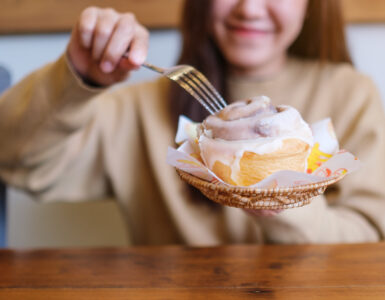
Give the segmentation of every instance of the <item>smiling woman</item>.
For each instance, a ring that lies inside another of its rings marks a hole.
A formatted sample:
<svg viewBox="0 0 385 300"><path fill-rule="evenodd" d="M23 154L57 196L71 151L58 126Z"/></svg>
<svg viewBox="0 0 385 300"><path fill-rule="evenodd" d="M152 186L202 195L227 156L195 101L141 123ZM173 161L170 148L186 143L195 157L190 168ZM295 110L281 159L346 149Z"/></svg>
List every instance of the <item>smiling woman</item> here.
<svg viewBox="0 0 385 300"><path fill-rule="evenodd" d="M195 104L163 78L139 84L118 86L104 91L136 70L146 58L148 47L148 32L131 13L95 7L83 11L75 22L66 52L56 61L34 72L4 94L0 100L0 139L7 141L0 150L0 175L6 182L30 192L43 201L65 200L70 201L95 200L108 196L114 197L125 215L126 225L133 244L150 245L161 244L210 245L237 243L325 243L378 241L384 238L385 178L377 166L384 165L385 139L385 124L379 95L372 81L353 67L349 62L343 37L336 44L327 42L334 37L319 28L333 27L334 31L343 34L341 17L334 0L309 0L305 15L305 0L294 0L297 5L281 11L290 0L226 0L221 8L212 7L218 0L191 0L186 2L182 21L183 49L180 62L195 65L220 89L225 91L228 102L263 94L271 96L274 105L283 104L295 107L306 121L311 123L326 117L332 117L340 143L366 163L365 168L338 183L333 191L317 198L308 206L285 211L273 217L251 216L239 209L219 205L212 207L207 199L188 193L187 187L166 163L167 148L174 142L175 124L171 118L183 113L201 122L203 115L189 104ZM303 35L309 47L299 47L304 53L294 47ZM279 61L272 72L265 72L272 59ZM243 53L251 56L249 65L236 56ZM308 36L306 28L314 28L315 36ZM328 37L319 43L313 43L319 36ZM271 58L264 47L276 51ZM105 62L113 63L113 68L105 67ZM286 22L286 18L295 18L295 22Z"/></svg>

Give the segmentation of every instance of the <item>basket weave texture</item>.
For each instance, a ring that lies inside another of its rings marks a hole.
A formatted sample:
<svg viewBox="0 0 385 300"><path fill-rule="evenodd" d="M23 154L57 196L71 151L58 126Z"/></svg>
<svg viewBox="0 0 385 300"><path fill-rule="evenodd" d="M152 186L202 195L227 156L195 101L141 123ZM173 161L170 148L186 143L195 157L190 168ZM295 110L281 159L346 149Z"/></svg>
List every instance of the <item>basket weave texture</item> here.
<svg viewBox="0 0 385 300"><path fill-rule="evenodd" d="M182 180L195 187L201 191L205 196L211 200L224 205L241 208L256 209L285 209L289 208L300 207L310 203L311 198L323 194L327 187L343 178L344 175L328 178L324 181L312 184L299 185L294 187L285 187L266 189L229 186L220 182L209 182L194 176L181 170L176 169Z"/></svg>

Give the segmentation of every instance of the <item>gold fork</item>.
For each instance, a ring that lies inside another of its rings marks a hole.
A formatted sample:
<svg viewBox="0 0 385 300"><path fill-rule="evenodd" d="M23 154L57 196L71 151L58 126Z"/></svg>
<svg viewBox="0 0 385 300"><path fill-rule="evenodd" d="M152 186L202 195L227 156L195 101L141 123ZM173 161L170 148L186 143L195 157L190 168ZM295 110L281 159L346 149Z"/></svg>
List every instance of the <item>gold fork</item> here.
<svg viewBox="0 0 385 300"><path fill-rule="evenodd" d="M161 75L165 76L178 84L193 96L210 114L214 114L222 109L227 106L226 102L223 98L204 75L193 67L188 65L179 65L168 68L161 68L153 65L149 63L145 62L142 66L161 74Z"/></svg>

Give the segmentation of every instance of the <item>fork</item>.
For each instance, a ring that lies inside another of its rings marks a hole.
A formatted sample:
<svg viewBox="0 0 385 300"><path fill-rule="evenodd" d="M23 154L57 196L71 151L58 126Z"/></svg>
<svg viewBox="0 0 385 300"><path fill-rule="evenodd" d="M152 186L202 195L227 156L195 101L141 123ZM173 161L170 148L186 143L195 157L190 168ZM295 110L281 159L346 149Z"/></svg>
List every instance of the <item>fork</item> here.
<svg viewBox="0 0 385 300"><path fill-rule="evenodd" d="M161 74L161 75L165 76L178 84L193 96L210 114L214 114L218 112L227 106L226 102L216 89L212 85L206 77L200 72L193 67L188 65L179 65L168 68L161 68L153 65L149 63L145 62L142 66L146 68Z"/></svg>

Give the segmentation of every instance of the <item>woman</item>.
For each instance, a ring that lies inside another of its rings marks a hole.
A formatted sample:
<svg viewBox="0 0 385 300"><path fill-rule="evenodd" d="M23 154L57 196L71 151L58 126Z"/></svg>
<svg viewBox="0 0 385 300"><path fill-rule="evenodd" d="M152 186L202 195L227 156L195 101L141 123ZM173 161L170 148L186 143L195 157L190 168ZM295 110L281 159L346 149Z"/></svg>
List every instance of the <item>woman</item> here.
<svg viewBox="0 0 385 300"><path fill-rule="evenodd" d="M353 69L345 45L342 23L337 0L283 0L277 1L237 0L191 0L186 2L182 27L183 47L180 63L192 64L204 72L225 96L228 102L261 94L269 95L275 104L289 104L299 109L305 120L312 122L331 116L342 146L356 154L366 164L360 171L348 176L337 186L305 207L284 211L274 216L256 216L239 209L213 205L184 184L165 162L167 147L173 144L177 116L184 114L201 121L206 114L201 107L183 91L162 78L153 82L111 90L102 89L120 81L144 62L148 46L148 33L131 14L120 14L110 9L88 8L83 12L73 30L66 54L56 62L32 74L4 95L0 102L0 138L7 141L0 150L0 175L9 183L27 190L44 201L63 199L70 201L101 198L108 194L114 195L125 214L128 229L134 244L168 244L211 245L223 243L319 243L379 241L385 234L385 201L384 174L385 128L384 117L378 93L370 80ZM127 59L122 59L128 48Z"/></svg>

